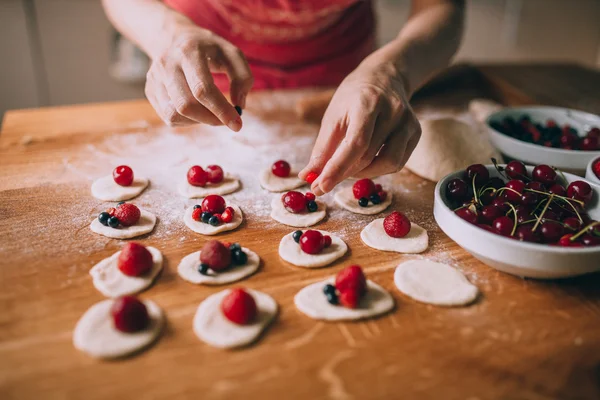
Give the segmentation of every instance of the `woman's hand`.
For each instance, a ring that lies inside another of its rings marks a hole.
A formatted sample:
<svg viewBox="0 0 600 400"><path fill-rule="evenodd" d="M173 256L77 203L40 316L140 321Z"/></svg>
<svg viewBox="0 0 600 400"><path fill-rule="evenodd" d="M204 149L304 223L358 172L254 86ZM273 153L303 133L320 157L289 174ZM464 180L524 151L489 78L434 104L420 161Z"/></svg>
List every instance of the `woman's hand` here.
<svg viewBox="0 0 600 400"><path fill-rule="evenodd" d="M419 123L409 104L406 85L401 75L391 63L368 62L367 60L343 81L335 93L324 115L318 137L308 164L298 175L304 180L310 171L319 172L319 176L312 184L312 190L315 195L321 195L330 191L339 183L349 177L372 177L399 171L405 164L419 141L421 131Z"/></svg>
<svg viewBox="0 0 600 400"><path fill-rule="evenodd" d="M245 99L253 83L253 78L245 57L239 49L224 39L207 30L194 26L183 28L175 34L172 44L154 58L147 75L145 91L146 96L161 118L169 125L182 125L198 123L204 123L212 125L225 125L234 131L240 131L243 122L232 104L230 104L214 83L211 72L225 72L230 80L230 98L234 105L245 106Z"/></svg>

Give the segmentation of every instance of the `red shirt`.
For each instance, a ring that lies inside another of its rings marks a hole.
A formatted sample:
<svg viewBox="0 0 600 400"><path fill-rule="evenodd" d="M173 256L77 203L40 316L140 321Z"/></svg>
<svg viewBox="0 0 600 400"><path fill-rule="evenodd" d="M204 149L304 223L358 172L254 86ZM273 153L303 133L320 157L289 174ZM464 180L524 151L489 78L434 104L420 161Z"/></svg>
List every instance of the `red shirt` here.
<svg viewBox="0 0 600 400"><path fill-rule="evenodd" d="M226 39L241 49L245 55L255 78L254 89L289 88L311 86L333 86L339 84L374 48L375 20L370 0L165 0L166 4L188 17L198 25L211 31ZM229 90L226 75L215 75L215 81L222 90Z"/></svg>

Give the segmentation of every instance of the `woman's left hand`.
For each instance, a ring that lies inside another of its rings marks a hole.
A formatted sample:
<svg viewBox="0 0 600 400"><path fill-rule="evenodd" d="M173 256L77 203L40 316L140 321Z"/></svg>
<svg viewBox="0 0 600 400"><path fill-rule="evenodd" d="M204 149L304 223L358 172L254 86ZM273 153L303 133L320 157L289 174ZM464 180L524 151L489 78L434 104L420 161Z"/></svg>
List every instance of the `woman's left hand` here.
<svg viewBox="0 0 600 400"><path fill-rule="evenodd" d="M324 115L317 140L313 149L309 163L298 175L304 180L310 171L319 173L319 177L312 183L311 191L318 196L329 192L339 183L349 177L372 177L392 173L401 170L419 141L421 130L418 120L409 104L406 85L402 76L391 63L365 62L345 78L336 91Z"/></svg>

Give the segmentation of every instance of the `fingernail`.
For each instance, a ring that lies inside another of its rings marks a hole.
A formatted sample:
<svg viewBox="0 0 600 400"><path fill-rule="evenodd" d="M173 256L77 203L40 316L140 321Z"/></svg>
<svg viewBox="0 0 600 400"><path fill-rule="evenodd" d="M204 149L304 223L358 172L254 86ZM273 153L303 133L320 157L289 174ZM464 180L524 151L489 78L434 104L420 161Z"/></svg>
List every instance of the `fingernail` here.
<svg viewBox="0 0 600 400"><path fill-rule="evenodd" d="M321 190L319 186L318 185L315 187L311 188L312 193L316 196L322 196L324 194Z"/></svg>
<svg viewBox="0 0 600 400"><path fill-rule="evenodd" d="M232 130L236 132L240 130L242 127L242 121L239 117L235 119L229 122L229 123L227 126Z"/></svg>

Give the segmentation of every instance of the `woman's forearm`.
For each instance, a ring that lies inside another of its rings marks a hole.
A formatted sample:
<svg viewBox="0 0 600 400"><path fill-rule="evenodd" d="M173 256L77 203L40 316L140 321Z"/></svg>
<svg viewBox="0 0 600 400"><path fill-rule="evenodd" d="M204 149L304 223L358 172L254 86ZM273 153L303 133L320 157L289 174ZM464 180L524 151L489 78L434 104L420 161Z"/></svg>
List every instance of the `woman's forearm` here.
<svg viewBox="0 0 600 400"><path fill-rule="evenodd" d="M195 25L189 19L173 10L159 0L102 0L103 6L109 18L117 30L140 47L153 59L158 55L163 53L172 42L178 31L183 27Z"/></svg>

